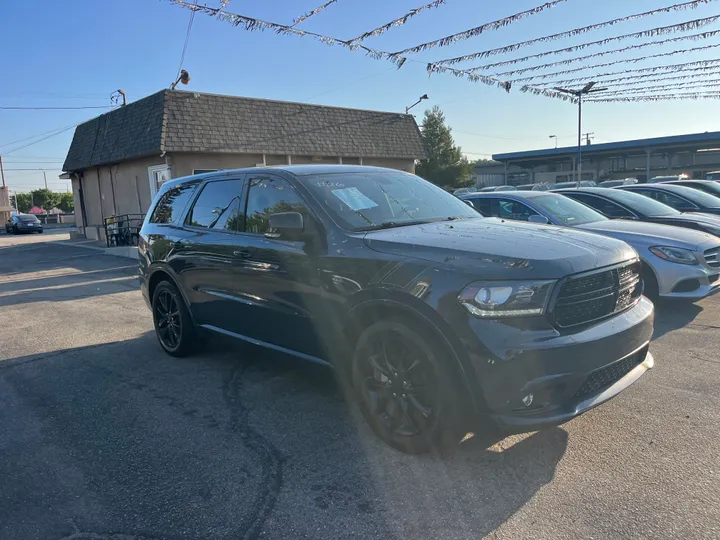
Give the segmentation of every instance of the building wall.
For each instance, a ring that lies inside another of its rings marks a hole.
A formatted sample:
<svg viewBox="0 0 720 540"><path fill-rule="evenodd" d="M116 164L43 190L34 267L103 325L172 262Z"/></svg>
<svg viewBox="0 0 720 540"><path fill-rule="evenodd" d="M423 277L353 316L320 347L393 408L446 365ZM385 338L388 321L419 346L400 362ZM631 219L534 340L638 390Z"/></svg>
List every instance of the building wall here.
<svg viewBox="0 0 720 540"><path fill-rule="evenodd" d="M83 231L83 221L82 206L80 200L80 181L76 175L73 175L71 179L72 190L74 201L74 209L76 226L77 226L82 234Z"/></svg>
<svg viewBox="0 0 720 540"><path fill-rule="evenodd" d="M247 154L195 153L184 153L171 155L172 167L172 177L175 178L192 175L194 170L203 169L232 169L248 167L252 167L263 163L263 154Z"/></svg>
<svg viewBox="0 0 720 540"><path fill-rule="evenodd" d="M147 212L151 203L150 188L150 181L148 173L148 166L163 165L165 160L159 157L140 159L113 165L88 169L84 171L82 181L87 223L85 234L88 238L104 240L104 218L121 214L143 214ZM79 194L74 180L73 187L77 214L82 211L80 205ZM78 226L82 226L82 217L77 217Z"/></svg>

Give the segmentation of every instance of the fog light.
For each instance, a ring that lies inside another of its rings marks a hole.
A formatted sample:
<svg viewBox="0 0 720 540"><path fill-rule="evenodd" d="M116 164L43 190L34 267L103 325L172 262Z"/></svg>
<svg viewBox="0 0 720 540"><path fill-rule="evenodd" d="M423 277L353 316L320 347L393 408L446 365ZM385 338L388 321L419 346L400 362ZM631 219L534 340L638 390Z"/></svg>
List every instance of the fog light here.
<svg viewBox="0 0 720 540"><path fill-rule="evenodd" d="M534 397L535 396L531 393L522 398L522 401L525 406L528 407L532 404Z"/></svg>

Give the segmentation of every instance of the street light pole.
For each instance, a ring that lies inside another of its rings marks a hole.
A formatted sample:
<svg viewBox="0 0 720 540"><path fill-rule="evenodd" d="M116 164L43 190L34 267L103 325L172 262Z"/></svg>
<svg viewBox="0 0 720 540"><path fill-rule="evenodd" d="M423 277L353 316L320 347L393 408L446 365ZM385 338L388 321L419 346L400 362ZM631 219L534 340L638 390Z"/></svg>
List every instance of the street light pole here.
<svg viewBox="0 0 720 540"><path fill-rule="evenodd" d="M577 173L577 182L581 182L582 166L582 96L587 94L600 92L608 89L606 88L593 88L598 82L589 82L581 90L574 90L557 87L554 88L556 91L572 95L576 98L578 106L578 140L577 163L576 169Z"/></svg>
<svg viewBox="0 0 720 540"><path fill-rule="evenodd" d="M559 148L558 147L558 143L557 136L555 135L551 135L548 137L555 140L555 149Z"/></svg>
<svg viewBox="0 0 720 540"><path fill-rule="evenodd" d="M428 95L426 94L425 94L419 98L418 101L413 104L405 108L405 114L408 114L410 109L411 109L423 101L429 99Z"/></svg>

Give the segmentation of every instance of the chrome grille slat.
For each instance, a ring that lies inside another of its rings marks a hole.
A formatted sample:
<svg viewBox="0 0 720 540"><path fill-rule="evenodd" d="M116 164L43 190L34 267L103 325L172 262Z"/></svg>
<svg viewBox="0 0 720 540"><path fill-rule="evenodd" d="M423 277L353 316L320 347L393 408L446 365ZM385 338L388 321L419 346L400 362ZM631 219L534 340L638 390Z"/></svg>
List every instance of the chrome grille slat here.
<svg viewBox="0 0 720 540"><path fill-rule="evenodd" d="M712 248L704 251L703 255L706 262L710 267L716 268L720 267L720 247L715 247L717 248Z"/></svg>

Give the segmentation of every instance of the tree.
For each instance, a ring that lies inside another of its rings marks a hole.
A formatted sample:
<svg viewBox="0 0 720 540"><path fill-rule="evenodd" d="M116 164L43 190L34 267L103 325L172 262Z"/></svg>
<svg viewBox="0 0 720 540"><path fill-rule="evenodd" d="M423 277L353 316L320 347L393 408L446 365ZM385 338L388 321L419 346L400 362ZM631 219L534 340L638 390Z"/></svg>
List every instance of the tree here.
<svg viewBox="0 0 720 540"><path fill-rule="evenodd" d="M455 145L450 129L446 124L444 115L439 107L436 106L426 111L421 128L423 139L428 157L420 162L416 169L418 175L441 187L450 188L461 187L468 184L470 180L469 176L472 166L462 154L461 148Z"/></svg>
<svg viewBox="0 0 720 540"><path fill-rule="evenodd" d="M53 192L48 189L43 188L31 192L34 205L44 209L44 210L48 211L58 206L60 199L60 194Z"/></svg>
<svg viewBox="0 0 720 540"><path fill-rule="evenodd" d="M16 193L14 197L15 199L15 206L17 211L22 213L26 213L30 210L32 206L32 201L30 193Z"/></svg>
<svg viewBox="0 0 720 540"><path fill-rule="evenodd" d="M65 213L70 213L74 211L74 198L72 193L60 193L60 199L57 205L57 207Z"/></svg>

